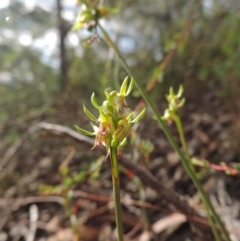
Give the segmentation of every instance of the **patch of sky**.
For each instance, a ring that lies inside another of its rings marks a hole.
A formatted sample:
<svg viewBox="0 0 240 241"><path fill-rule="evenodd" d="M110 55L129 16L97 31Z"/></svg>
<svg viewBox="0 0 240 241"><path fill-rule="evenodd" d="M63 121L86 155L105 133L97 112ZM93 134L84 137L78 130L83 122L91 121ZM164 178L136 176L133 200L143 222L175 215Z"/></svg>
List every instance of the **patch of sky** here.
<svg viewBox="0 0 240 241"><path fill-rule="evenodd" d="M16 36L15 32L10 29L2 29L1 32L1 36L2 34L3 38L9 39L12 39L16 37Z"/></svg>
<svg viewBox="0 0 240 241"><path fill-rule="evenodd" d="M160 48L155 48L153 53L154 59L158 62L162 60L163 58L163 54Z"/></svg>
<svg viewBox="0 0 240 241"><path fill-rule="evenodd" d="M103 27L108 33L109 34L111 39L115 40L116 39L116 35L118 32L119 28L118 27L120 26L115 25L117 26L112 26L112 22L113 21L109 22L104 19L100 19L100 23ZM101 38L104 38L103 34L102 34L100 29L98 27L98 33Z"/></svg>
<svg viewBox="0 0 240 241"><path fill-rule="evenodd" d="M46 31L43 37L37 39L32 43L32 47L35 49L39 50L42 54L41 57L41 61L46 64L47 64L53 68L58 68L59 66L59 60L53 56L57 51L58 49L58 37L57 30L55 29L51 29L47 31Z"/></svg>
<svg viewBox="0 0 240 241"><path fill-rule="evenodd" d="M35 0L19 0L19 2L23 3L26 9L26 10L31 11L35 8L36 4L37 1Z"/></svg>
<svg viewBox="0 0 240 241"><path fill-rule="evenodd" d="M56 0L40 0L42 1L36 0L21 0L24 4L27 9L32 10L37 6L41 8L46 11L51 12L56 9ZM76 1L74 0L65 0L61 2L62 6L62 17L67 20L70 21L74 21L77 10L76 5Z"/></svg>
<svg viewBox="0 0 240 241"><path fill-rule="evenodd" d="M9 83L11 80L11 76L10 72L2 71L4 72L0 72L0 83Z"/></svg>
<svg viewBox="0 0 240 241"><path fill-rule="evenodd" d="M38 6L45 10L46 11L52 11L52 7L54 6L55 2L54 0L40 0L42 1L34 0L17 0L23 3L25 7L28 11L32 11L36 6Z"/></svg>
<svg viewBox="0 0 240 241"><path fill-rule="evenodd" d="M32 45L33 41L33 40L32 36L30 32L26 32L24 33L25 32L21 33L18 37L18 40L21 45L27 47Z"/></svg>
<svg viewBox="0 0 240 241"><path fill-rule="evenodd" d="M67 20L68 21L74 22L75 18L76 20L76 15L75 11L74 11L71 9L65 9L62 11L62 15L63 19Z"/></svg>
<svg viewBox="0 0 240 241"><path fill-rule="evenodd" d="M67 37L67 41L70 46L74 47L78 47L80 43L79 42L79 38L76 33L72 32L70 32Z"/></svg>
<svg viewBox="0 0 240 241"><path fill-rule="evenodd" d="M207 15L212 13L213 8L214 4L214 0L203 0L202 3L204 12L206 13L204 14L208 14Z"/></svg>
<svg viewBox="0 0 240 241"><path fill-rule="evenodd" d="M8 7L10 3L10 0L1 0L0 3L0 9Z"/></svg>
<svg viewBox="0 0 240 241"><path fill-rule="evenodd" d="M133 39L130 37L121 37L118 42L118 45L121 52L125 53L129 53L133 52L136 46L135 47L135 43L134 39Z"/></svg>
<svg viewBox="0 0 240 241"><path fill-rule="evenodd" d="M123 26L121 25L116 21L105 22L107 21L103 19L102 21L101 19L101 23L104 28L108 33L113 41L115 40L118 34L119 33L120 33L123 28ZM136 46L134 38L133 38L130 36L119 36L118 45L119 48L121 52L128 53L133 52ZM98 29L100 37L103 38L102 33Z"/></svg>
<svg viewBox="0 0 240 241"><path fill-rule="evenodd" d="M75 20L78 13L80 9L80 6L76 5L76 0L69 0L67 1L63 1L62 3L63 7L62 12L62 16L64 19L73 23Z"/></svg>
<svg viewBox="0 0 240 241"><path fill-rule="evenodd" d="M39 50L43 50L44 48L44 52L48 53L53 51L56 50L58 41L58 37L57 30L55 29L49 29L49 30L45 32L43 36L41 38L37 38L34 42L32 46L34 48Z"/></svg>

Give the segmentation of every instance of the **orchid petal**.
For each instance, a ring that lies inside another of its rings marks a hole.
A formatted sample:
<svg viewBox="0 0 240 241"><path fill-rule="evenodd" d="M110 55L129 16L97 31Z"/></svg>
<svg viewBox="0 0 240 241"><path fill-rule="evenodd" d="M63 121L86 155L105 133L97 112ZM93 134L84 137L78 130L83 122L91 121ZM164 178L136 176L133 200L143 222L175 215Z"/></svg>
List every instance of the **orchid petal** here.
<svg viewBox="0 0 240 241"><path fill-rule="evenodd" d="M75 127L77 130L79 132L84 135L91 136L95 136L95 135L94 131L93 133L83 129L75 125Z"/></svg>
<svg viewBox="0 0 240 241"><path fill-rule="evenodd" d="M146 111L146 109L145 107L135 119L130 122L132 123L136 123L137 122L142 118L143 118L144 115Z"/></svg>
<svg viewBox="0 0 240 241"><path fill-rule="evenodd" d="M131 120L131 118L134 114L136 112L132 112L127 116L127 120Z"/></svg>
<svg viewBox="0 0 240 241"><path fill-rule="evenodd" d="M119 94L120 92L120 96L125 96L126 91L129 77L126 77L123 82L120 89Z"/></svg>
<svg viewBox="0 0 240 241"><path fill-rule="evenodd" d="M182 95L184 90L183 85L180 85L179 88L177 96L179 99Z"/></svg>
<svg viewBox="0 0 240 241"><path fill-rule="evenodd" d="M127 138L125 137L119 145L120 146L125 146L127 142Z"/></svg>
<svg viewBox="0 0 240 241"><path fill-rule="evenodd" d="M83 109L85 113L92 121L97 122L97 118L84 106L83 105Z"/></svg>
<svg viewBox="0 0 240 241"><path fill-rule="evenodd" d="M96 109L99 109L100 107L97 102L95 98L95 94L94 91L91 97L91 101L93 105Z"/></svg>
<svg viewBox="0 0 240 241"><path fill-rule="evenodd" d="M94 133L97 134L99 129L99 127L91 123L92 128L94 129Z"/></svg>
<svg viewBox="0 0 240 241"><path fill-rule="evenodd" d="M178 105L178 108L182 107L185 103L186 99L184 98L183 97Z"/></svg>
<svg viewBox="0 0 240 241"><path fill-rule="evenodd" d="M126 96L130 94L134 86L134 80L135 79L131 78L131 82L130 83L127 91L125 95Z"/></svg>

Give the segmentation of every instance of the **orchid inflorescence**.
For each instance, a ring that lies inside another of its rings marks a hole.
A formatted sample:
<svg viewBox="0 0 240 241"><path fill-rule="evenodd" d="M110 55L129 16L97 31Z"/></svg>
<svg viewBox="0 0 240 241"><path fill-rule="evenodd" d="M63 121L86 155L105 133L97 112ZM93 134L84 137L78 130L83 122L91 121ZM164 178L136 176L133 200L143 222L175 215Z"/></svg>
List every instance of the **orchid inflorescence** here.
<svg viewBox="0 0 240 241"><path fill-rule="evenodd" d="M90 39L84 42L83 41L83 45L87 46L91 44L96 39L98 39L97 26L100 19L104 17L108 17L108 16L117 12L119 10L116 8L111 8L102 6L102 1L96 0L78 0L76 3L81 4L81 8L79 12L76 20L74 26L73 24L72 30L76 30L84 28L93 33Z"/></svg>
<svg viewBox="0 0 240 241"><path fill-rule="evenodd" d="M164 115L162 118L162 119L170 122L174 121L176 113L177 112L179 108L183 106L185 102L185 98L181 98L184 90L182 85L180 85L179 89L177 94L175 94L173 88L171 87L167 96L166 94L166 98L168 102L168 108L165 110Z"/></svg>
<svg viewBox="0 0 240 241"><path fill-rule="evenodd" d="M103 144L106 148L108 154L110 147L117 147L118 149L122 146L126 144L127 138L131 131L132 124L137 122L144 116L145 110L144 108L134 119L135 112L130 109L126 102L125 97L129 95L133 88L134 84L134 79L132 78L128 87L128 77L126 77L123 82L121 86L120 91L109 91L109 89L104 91L106 99L100 107L95 98L94 92L91 97L91 101L93 105L99 112L99 117L97 118L83 105L83 109L85 113L91 120L91 124L94 130L92 133L79 127L75 126L79 132L85 135L92 136L96 136L95 144L94 147Z"/></svg>

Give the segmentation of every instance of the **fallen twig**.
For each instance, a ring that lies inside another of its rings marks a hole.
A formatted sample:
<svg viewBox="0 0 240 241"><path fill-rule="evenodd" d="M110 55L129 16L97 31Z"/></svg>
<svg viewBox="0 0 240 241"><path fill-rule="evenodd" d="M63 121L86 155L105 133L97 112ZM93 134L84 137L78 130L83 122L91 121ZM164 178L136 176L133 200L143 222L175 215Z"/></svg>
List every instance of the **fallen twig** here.
<svg viewBox="0 0 240 241"><path fill-rule="evenodd" d="M22 135L22 137L11 146L6 152L3 157L0 161L0 172L2 169L14 155L24 143L26 141L30 138L30 136L34 134L42 129L44 129L54 133L56 135L62 136L64 135L73 138L78 141L85 142L91 145L94 145L94 141L90 138L83 135L73 130L68 127L60 125L47 123L43 122L38 122L40 123L35 124L28 129L26 133Z"/></svg>

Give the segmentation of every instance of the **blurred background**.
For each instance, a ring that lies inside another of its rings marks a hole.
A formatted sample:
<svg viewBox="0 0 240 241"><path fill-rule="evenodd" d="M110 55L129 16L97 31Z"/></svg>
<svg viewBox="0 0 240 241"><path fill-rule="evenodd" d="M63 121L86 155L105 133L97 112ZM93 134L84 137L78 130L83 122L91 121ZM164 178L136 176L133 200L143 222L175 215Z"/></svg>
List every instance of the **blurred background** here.
<svg viewBox="0 0 240 241"><path fill-rule="evenodd" d="M70 30L81 7L72 0L0 0L0 184L0 240L113 240L115 226L113 210L107 206L110 200L101 201L100 196L111 196L111 174L108 161L105 162L104 151L100 148L91 151L93 140L73 138L71 130L77 125L87 129L91 127L82 109L83 103L95 113L90 101L91 95L94 91L100 103L104 98L103 91L109 87L117 89L127 74L112 49L107 46L99 30L100 41L96 41L88 47L83 47L82 42L90 38L91 34L85 30L74 31ZM240 23L240 0L196 0L188 1L164 0L138 1L123 0L119 1L105 1L103 5L119 8L118 13L101 22L119 48L133 72L137 75L161 113L168 107L164 96L172 85L176 90L181 83L184 87L185 105L180 111L191 155L221 166L223 162L227 165L232 166L240 162ZM167 187L185 196L192 198L197 196L195 189L161 130L152 118L152 113L148 110L145 117L136 128L130 146L124 149L123 153L135 153L129 158L145 165L157 179ZM212 198L216 208L231 232L233 240L240 240L239 226L240 196L240 180L238 175L229 175L204 168L197 171L204 187ZM129 170L122 169L122 183L123 196L138 200L142 189L147 203L166 205L160 201L157 192L138 183ZM154 233L156 240L200 240L188 223L182 223L174 229L169 227ZM143 215L140 207L130 207L124 205L125 232L130 233ZM155 222L166 215L159 211L148 209L145 214L149 228ZM38 224L33 239L29 235L31 210L38 212ZM140 95L135 88L133 94L128 100L133 109L142 100ZM139 240L146 227L142 223L139 229L126 240ZM81 197L76 192L80 190L86 194L96 194L95 200L92 196ZM81 239L77 236L75 226L81 227ZM178 140L177 132L174 126L169 127ZM196 200L196 204L202 211L202 207ZM76 194L70 197L69 191Z"/></svg>

